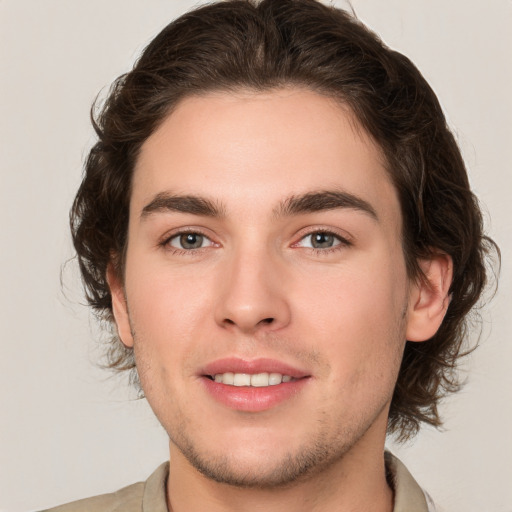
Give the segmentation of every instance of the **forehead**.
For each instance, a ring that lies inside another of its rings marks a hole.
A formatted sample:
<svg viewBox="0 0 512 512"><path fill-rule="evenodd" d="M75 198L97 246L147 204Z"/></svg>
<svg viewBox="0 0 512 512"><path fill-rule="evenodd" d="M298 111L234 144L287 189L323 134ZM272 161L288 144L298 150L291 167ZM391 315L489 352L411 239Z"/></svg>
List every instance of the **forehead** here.
<svg viewBox="0 0 512 512"><path fill-rule="evenodd" d="M228 211L256 205L266 211L285 197L307 193L313 190L341 190L361 196L385 216L398 215L399 206L394 188L388 176L381 151L357 121L349 109L334 100L308 90L290 88L264 92L240 91L235 93L221 92L189 97L181 101L173 111L143 145L135 169L132 192L132 213L139 212L157 194L164 192L199 195L222 203Z"/></svg>

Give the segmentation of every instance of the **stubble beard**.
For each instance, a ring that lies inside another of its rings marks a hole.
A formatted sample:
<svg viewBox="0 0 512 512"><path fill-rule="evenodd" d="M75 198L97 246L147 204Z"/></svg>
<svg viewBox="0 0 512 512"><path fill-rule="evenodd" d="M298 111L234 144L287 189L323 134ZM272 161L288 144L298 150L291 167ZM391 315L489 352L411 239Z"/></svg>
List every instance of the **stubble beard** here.
<svg viewBox="0 0 512 512"><path fill-rule="evenodd" d="M318 428L315 434L308 437L307 442L294 452L282 454L278 461L275 453L268 453L266 469L262 470L262 463L249 470L241 470L236 457L230 457L225 454L216 454L198 449L191 436L186 433L190 431L183 411L178 412L172 429L162 424L173 444L196 470L210 480L239 488L268 490L293 487L315 477L342 460L345 456L365 435L383 413L387 414L393 389L388 402L374 402L372 415L368 416L364 414L350 420L345 426L341 426L335 435L329 435L331 419L320 417L317 421ZM404 332L406 306L404 307L394 334L401 337ZM397 373L399 368L402 352L395 353ZM136 335L132 325L133 338L137 340ZM140 376L140 369L138 364L137 371Z"/></svg>
<svg viewBox="0 0 512 512"><path fill-rule="evenodd" d="M391 389L388 399L374 397L373 406L365 410L361 410L357 417L339 419L337 433L332 433L333 418L328 418L325 412L319 414L316 431L307 436L305 441L295 452L289 451L280 455L269 450L266 461L259 460L250 470L242 470L235 456L202 451L187 433L191 431L183 414L179 414L178 428L166 429L172 443L195 469L207 478L216 482L240 488L268 490L290 488L313 479L338 463L346 456L379 420L384 415L387 420L393 389ZM401 352L396 354L398 371ZM369 409L373 413L368 415ZM212 445L216 444L212 439Z"/></svg>
<svg viewBox="0 0 512 512"><path fill-rule="evenodd" d="M269 453L266 461L261 461L253 468L249 470L242 470L235 456L204 453L198 449L191 438L186 435L187 428L183 423L172 432L168 432L171 441L194 468L207 478L216 482L240 488L268 490L293 487L313 478L327 470L341 460L366 433L386 406L384 406L370 419L363 423L363 418L351 428L340 429L336 437L326 435L327 429L319 428L315 435L309 437L308 443L301 446L295 453L288 452L277 457L275 452Z"/></svg>

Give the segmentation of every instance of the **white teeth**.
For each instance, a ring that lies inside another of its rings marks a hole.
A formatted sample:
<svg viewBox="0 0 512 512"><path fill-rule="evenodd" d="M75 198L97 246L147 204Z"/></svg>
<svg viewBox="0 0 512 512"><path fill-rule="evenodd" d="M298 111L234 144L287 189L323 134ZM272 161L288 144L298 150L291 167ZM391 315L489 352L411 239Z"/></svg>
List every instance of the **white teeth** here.
<svg viewBox="0 0 512 512"><path fill-rule="evenodd" d="M237 373L235 374L234 375L234 380L233 384L238 387L245 386L250 386L251 382L251 376L248 374L241 374Z"/></svg>
<svg viewBox="0 0 512 512"><path fill-rule="evenodd" d="M227 373L215 375L215 381L221 383L232 385L234 384L234 374L230 372L227 372Z"/></svg>
<svg viewBox="0 0 512 512"><path fill-rule="evenodd" d="M269 377L267 373L261 373L259 374L255 374L251 376L251 386L258 387L265 387L269 385Z"/></svg>
<svg viewBox="0 0 512 512"><path fill-rule="evenodd" d="M217 374L213 376L214 382L221 383L228 385L233 385L239 387L243 386L262 387L271 386L292 381L292 377L288 375L284 375L277 373L268 373L250 374L226 372L222 374Z"/></svg>
<svg viewBox="0 0 512 512"><path fill-rule="evenodd" d="M269 385L276 385L281 383L282 381L282 375L277 373L270 373L268 379Z"/></svg>

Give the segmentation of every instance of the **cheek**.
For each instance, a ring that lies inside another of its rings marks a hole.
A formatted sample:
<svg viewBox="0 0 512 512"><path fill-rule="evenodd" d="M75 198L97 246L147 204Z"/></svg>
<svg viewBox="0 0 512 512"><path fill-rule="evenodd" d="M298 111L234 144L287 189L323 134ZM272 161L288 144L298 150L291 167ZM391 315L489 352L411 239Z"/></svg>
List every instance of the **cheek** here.
<svg viewBox="0 0 512 512"><path fill-rule="evenodd" d="M381 332L387 325L394 326L399 318L403 315L403 309L406 302L406 281L402 272L394 272L391 267L386 271L380 263L378 271L372 270L371 265L367 265L360 269L334 269L328 273L320 274L310 273L307 280L301 279L302 283L297 289L297 294L294 301L296 308L301 310L298 316L304 318L318 318L318 328L328 330L335 326L339 329L341 335L348 327L352 333L362 335L376 330Z"/></svg>
<svg viewBox="0 0 512 512"><path fill-rule="evenodd" d="M332 366L337 369L331 373L334 378L344 381L360 382L362 374L383 378L385 373L390 371L394 375L405 340L404 307L406 303L406 282L404 272L394 272L392 266L386 267L381 261L379 265L365 265L361 270L352 268L350 272L333 272L328 277L313 276L308 286L304 287L296 301L301 306L297 316L302 324L298 327L304 332L310 331L309 342L313 344L318 343L319 350L325 350L328 354Z"/></svg>
<svg viewBox="0 0 512 512"><path fill-rule="evenodd" d="M160 418L162 411L173 410L166 397L184 394L183 385L192 373L190 362L197 351L197 342L200 338L199 329L204 323L203 317L205 308L201 301L201 295L194 291L194 286L190 286L176 278L171 278L162 273L156 275L150 272L142 272L132 277L127 288L130 318L134 336L134 353L141 385L149 402Z"/></svg>
<svg viewBox="0 0 512 512"><path fill-rule="evenodd" d="M157 267L152 263L147 265L133 265L134 272L127 266L126 284L128 299L129 312L135 337L144 342L146 352L150 350L163 354L171 352L176 355L191 348L191 341L198 339L198 332L205 324L207 315L212 306L210 298L208 281L202 276L176 271L171 272L165 268Z"/></svg>

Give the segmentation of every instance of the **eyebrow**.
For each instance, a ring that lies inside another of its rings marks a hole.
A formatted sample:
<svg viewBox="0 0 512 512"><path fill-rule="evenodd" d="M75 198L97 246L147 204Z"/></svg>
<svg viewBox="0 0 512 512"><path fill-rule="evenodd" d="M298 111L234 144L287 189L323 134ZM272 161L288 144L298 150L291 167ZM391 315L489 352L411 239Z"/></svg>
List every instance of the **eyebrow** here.
<svg viewBox="0 0 512 512"><path fill-rule="evenodd" d="M165 192L157 194L142 210L141 217L143 219L157 212L177 212L209 217L221 217L225 215L225 210L222 206L206 198L192 195L177 195Z"/></svg>
<svg viewBox="0 0 512 512"><path fill-rule="evenodd" d="M336 190L312 192L301 195L289 197L278 206L274 211L275 215L279 217L337 209L345 208L350 209L357 210L369 215L373 219L378 221L378 216L375 210L371 204L365 200L349 192Z"/></svg>
<svg viewBox="0 0 512 512"><path fill-rule="evenodd" d="M302 195L293 195L281 202L274 210L274 216L283 217L343 208L357 210L369 215L373 219L378 221L377 213L370 203L355 195L344 191L325 191L310 192ZM225 217L225 209L222 205L204 197L192 195L177 195L166 192L162 192L156 195L142 210L141 215L142 219L158 212L177 212L208 217Z"/></svg>

